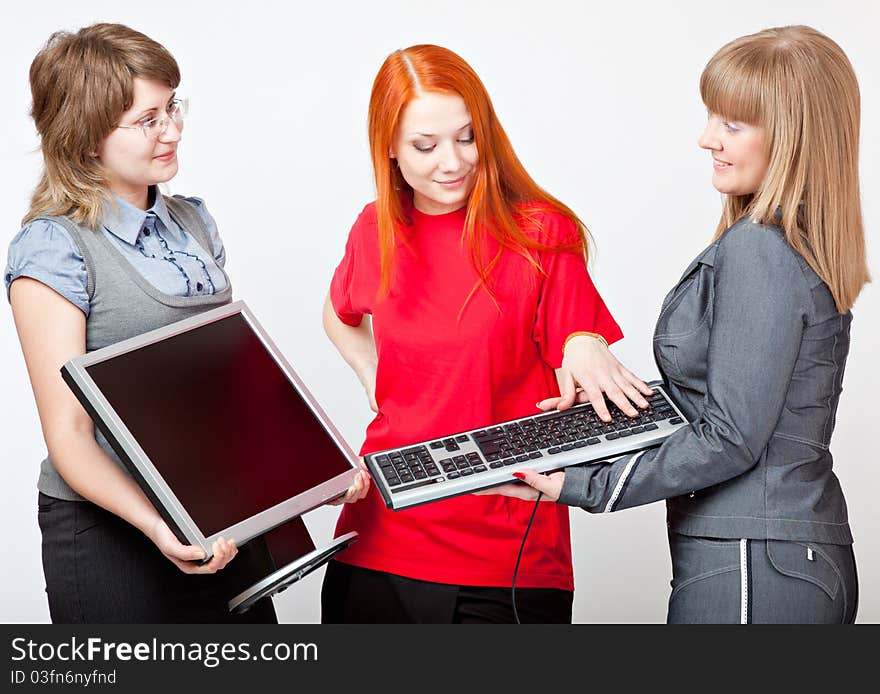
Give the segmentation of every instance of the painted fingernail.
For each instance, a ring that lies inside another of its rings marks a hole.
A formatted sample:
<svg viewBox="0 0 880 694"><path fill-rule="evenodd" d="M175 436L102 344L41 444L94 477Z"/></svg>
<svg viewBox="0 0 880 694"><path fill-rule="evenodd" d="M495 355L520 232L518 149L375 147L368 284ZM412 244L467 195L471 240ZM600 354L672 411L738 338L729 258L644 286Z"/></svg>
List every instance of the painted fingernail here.
<svg viewBox="0 0 880 694"><path fill-rule="evenodd" d="M512 475L518 479L523 480L525 480L525 473L519 472L513 472Z"/></svg>

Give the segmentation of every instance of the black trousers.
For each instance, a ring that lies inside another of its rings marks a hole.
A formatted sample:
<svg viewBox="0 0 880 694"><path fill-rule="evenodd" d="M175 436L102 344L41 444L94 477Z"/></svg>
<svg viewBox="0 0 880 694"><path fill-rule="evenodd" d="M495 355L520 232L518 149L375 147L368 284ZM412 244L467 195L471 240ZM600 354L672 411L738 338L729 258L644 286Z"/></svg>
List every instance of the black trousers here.
<svg viewBox="0 0 880 694"><path fill-rule="evenodd" d="M322 623L511 623L515 622L510 588L462 586L427 582L332 561L327 566L322 589ZM573 596L571 591L547 588L517 588L516 593L516 610L521 623L571 623Z"/></svg>
<svg viewBox="0 0 880 694"><path fill-rule="evenodd" d="M40 493L38 516L42 537L42 558L52 623L277 623L276 614L270 597L261 601L243 615L229 614L226 602L257 580L273 572L273 562L263 542L257 538L240 547L238 556L225 568L213 575L189 575L182 572L160 553L153 543L129 523L90 502L60 500Z"/></svg>

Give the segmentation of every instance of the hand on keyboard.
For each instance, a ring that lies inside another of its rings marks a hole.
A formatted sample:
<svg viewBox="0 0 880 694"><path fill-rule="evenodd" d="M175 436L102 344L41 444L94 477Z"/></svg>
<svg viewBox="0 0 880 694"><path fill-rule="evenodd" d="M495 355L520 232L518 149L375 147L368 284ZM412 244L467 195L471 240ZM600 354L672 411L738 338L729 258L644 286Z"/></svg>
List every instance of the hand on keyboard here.
<svg viewBox="0 0 880 694"><path fill-rule="evenodd" d="M648 396L653 392L645 383L623 366L603 343L593 337L579 336L568 340L561 366L556 372L561 397L546 399L537 404L541 410L555 409L564 410L576 403L590 402L603 421L610 422L611 418L603 394L629 416L633 417L639 414L632 403L641 408L647 408L648 404L643 395Z"/></svg>
<svg viewBox="0 0 880 694"><path fill-rule="evenodd" d="M544 493L540 501L557 501L561 493L565 475L564 471L559 471L548 474L541 474L529 469L525 469L512 473L517 477L522 479L525 484L513 483L499 485L485 490L472 492L476 495L498 494L525 500L533 500L537 498L539 493Z"/></svg>

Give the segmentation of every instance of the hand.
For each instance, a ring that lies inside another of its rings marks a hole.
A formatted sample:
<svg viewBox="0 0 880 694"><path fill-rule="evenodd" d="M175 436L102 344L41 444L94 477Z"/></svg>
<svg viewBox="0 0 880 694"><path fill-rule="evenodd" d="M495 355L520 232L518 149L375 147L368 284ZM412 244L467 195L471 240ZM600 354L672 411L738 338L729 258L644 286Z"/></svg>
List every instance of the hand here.
<svg viewBox="0 0 880 694"><path fill-rule="evenodd" d="M622 365L602 342L590 336L578 336L569 340L566 346L561 367L556 372L561 396L540 401L537 405L541 410L557 409L562 411L576 403L590 402L601 419L606 422L612 421L602 392L627 415L635 417L638 413L630 401L642 408L648 408L648 403L642 395L651 395L653 391L643 382Z"/></svg>
<svg viewBox="0 0 880 694"><path fill-rule="evenodd" d="M160 518L154 524L147 535L163 554L183 572L189 574L210 574L215 573L225 567L237 554L238 550L234 542L219 538L212 544L212 558L205 564L194 563L205 558L205 553L201 548L180 543L165 521Z"/></svg>
<svg viewBox="0 0 880 694"><path fill-rule="evenodd" d="M565 476L564 471L553 472L548 475L540 474L532 470L527 469L511 473L526 484L509 483L472 493L478 495L498 494L525 500L535 500L539 493L543 493L541 501L557 501L561 493Z"/></svg>
<svg viewBox="0 0 880 694"><path fill-rule="evenodd" d="M365 390L370 408L374 413L378 413L378 407L375 394L376 388L376 365L372 364L369 368L365 368L357 374Z"/></svg>
<svg viewBox="0 0 880 694"><path fill-rule="evenodd" d="M363 457L359 457L360 461L361 469L357 472L352 484L348 489L344 495L328 502L328 505L336 506L345 503L353 503L358 501L366 496L369 490L370 484L370 476L364 465Z"/></svg>

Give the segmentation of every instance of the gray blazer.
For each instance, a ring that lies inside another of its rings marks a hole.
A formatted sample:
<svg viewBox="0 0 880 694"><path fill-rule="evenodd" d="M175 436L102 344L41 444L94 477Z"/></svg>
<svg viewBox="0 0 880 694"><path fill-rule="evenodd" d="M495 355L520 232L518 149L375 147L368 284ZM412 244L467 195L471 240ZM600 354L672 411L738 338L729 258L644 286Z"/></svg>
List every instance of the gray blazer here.
<svg viewBox="0 0 880 694"><path fill-rule="evenodd" d="M747 538L811 541L845 545L852 542L844 496L834 472L829 448L849 345L851 313L839 314L828 288L788 244L779 228L742 220L729 229L690 264L679 282L665 298L654 334L654 356L669 391L691 422L658 447L606 463L567 468L560 502L595 512L612 511L666 499L669 530L682 534L723 538Z"/></svg>

